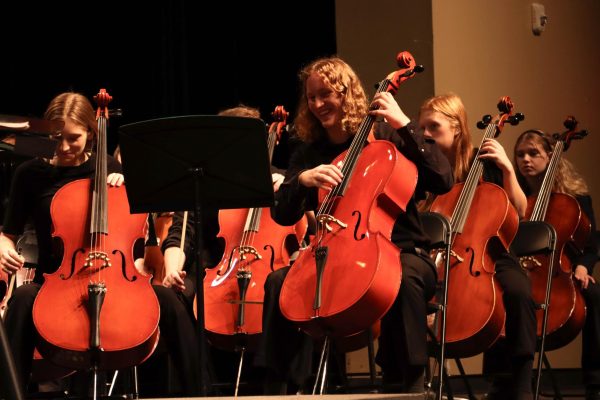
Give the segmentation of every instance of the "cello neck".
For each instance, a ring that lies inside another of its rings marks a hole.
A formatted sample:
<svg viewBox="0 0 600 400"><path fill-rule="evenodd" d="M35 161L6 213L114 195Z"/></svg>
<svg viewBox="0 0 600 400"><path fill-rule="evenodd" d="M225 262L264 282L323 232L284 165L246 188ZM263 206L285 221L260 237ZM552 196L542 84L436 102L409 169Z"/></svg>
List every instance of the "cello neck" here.
<svg viewBox="0 0 600 400"><path fill-rule="evenodd" d="M92 202L92 212L90 232L92 235L97 234L108 235L107 186L107 143L106 135L108 119L108 112L107 105L109 101L97 100L99 104L97 113L98 129L95 172ZM95 98L101 98L109 95L104 89L101 89L99 94Z"/></svg>
<svg viewBox="0 0 600 400"><path fill-rule="evenodd" d="M476 125L480 128L485 128L484 135L476 154L470 170L459 197L450 221L453 233L461 233L466 222L477 187L483 175L484 163L480 160L481 150L482 146L486 140L495 138L500 135L505 123L508 122L513 125L516 125L525 118L521 113L512 114L514 106L511 100L508 96L503 96L498 103L499 114L495 117L493 122L491 116L487 115Z"/></svg>
<svg viewBox="0 0 600 400"><path fill-rule="evenodd" d="M555 145L539 192L529 221L543 221L545 218L550 200L555 179L564 147L564 143L562 141L558 141Z"/></svg>
<svg viewBox="0 0 600 400"><path fill-rule="evenodd" d="M351 179L362 149L366 144L375 119L372 115L367 114L361 123L354 137L343 161L343 165L341 171L344 177L342 181L334 190L334 196L343 196ZM391 81L387 78L381 81L375 94L385 92L390 86ZM369 109L372 110L379 108L374 106Z"/></svg>
<svg viewBox="0 0 600 400"><path fill-rule="evenodd" d="M483 163L479 158L481 146L480 145L475 156L468 175L464 183L464 185L451 218L451 225L454 233L461 233L464 227L474 196L477 186L483 175ZM495 138L497 128L498 128L496 124L490 124L486 127L481 144L487 139Z"/></svg>

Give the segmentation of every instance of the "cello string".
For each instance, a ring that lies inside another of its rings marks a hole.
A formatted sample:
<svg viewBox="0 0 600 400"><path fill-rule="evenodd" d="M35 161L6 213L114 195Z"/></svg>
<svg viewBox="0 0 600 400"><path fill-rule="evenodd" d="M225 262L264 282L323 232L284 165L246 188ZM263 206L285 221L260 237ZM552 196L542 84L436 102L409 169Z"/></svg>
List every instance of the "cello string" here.
<svg viewBox="0 0 600 400"><path fill-rule="evenodd" d="M466 179L458 199L450 221L453 231L461 230L464 224L469 211L473 195L483 171L483 164L479 158L481 151L481 145L480 145L477 151L470 171ZM481 144L494 135L496 128L495 124L490 123L485 129Z"/></svg>
<svg viewBox="0 0 600 400"><path fill-rule="evenodd" d="M370 114L367 114L361 123L343 160L343 164L341 170L343 177L342 182L334 187L326 196L319 211L318 215L330 213L334 205L334 198L342 195L342 191L346 189L347 183L352 178L352 173L355 167L361 152L366 142L370 129L373 125L374 119ZM381 93L390 81L387 79L383 79L380 83L376 93ZM373 106L369 110L377 109L379 107Z"/></svg>

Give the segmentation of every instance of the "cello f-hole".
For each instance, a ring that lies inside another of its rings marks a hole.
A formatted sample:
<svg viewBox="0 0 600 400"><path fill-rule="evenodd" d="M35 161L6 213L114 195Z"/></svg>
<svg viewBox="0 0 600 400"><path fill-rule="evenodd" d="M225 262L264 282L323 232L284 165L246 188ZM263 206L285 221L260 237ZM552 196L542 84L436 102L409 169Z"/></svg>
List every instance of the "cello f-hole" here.
<svg viewBox="0 0 600 400"><path fill-rule="evenodd" d="M125 279L130 282L133 282L137 280L137 276L132 276L131 278L127 277L126 270L126 259L124 253L120 250L116 249L118 250L113 250L112 253L113 255L118 254L121 256L121 264L122 274Z"/></svg>
<svg viewBox="0 0 600 400"><path fill-rule="evenodd" d="M270 260L269 264L271 272L272 271L274 271L274 260L275 254L273 246L269 244L268 244L263 247L263 250L269 250L271 254L270 256Z"/></svg>
<svg viewBox="0 0 600 400"><path fill-rule="evenodd" d="M362 233L359 238L357 235L359 226L360 226L362 216L360 211L358 210L356 210L352 212L352 216L355 216L353 215L358 214L357 221L355 225L354 232L354 239L357 241L363 240L364 239L366 235L363 233Z"/></svg>
<svg viewBox="0 0 600 400"><path fill-rule="evenodd" d="M63 273L59 275L61 280L67 280L71 278L73 276L75 269L76 258L78 253L85 253L85 250L82 248L76 250L73 254L71 263L71 267L69 275L66 278Z"/></svg>
<svg viewBox="0 0 600 400"><path fill-rule="evenodd" d="M233 259L233 255L237 249L238 250L239 250L239 246L236 246L231 250L227 265L227 267L224 272L218 271L216 273L217 276L222 276L226 274L232 267L231 264Z"/></svg>
<svg viewBox="0 0 600 400"><path fill-rule="evenodd" d="M479 271L474 271L474 267L475 253L473 249L471 248L466 248L466 252L471 254L470 260L469 263L469 271L471 275L471 276L476 277L480 276L481 272Z"/></svg>

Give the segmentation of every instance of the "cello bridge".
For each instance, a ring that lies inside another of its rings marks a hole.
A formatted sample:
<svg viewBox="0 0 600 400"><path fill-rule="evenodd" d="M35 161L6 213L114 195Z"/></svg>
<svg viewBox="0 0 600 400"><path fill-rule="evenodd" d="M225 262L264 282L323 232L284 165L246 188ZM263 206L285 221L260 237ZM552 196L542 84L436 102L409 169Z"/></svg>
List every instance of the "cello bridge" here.
<svg viewBox="0 0 600 400"><path fill-rule="evenodd" d="M97 270L101 270L108 267L112 266L110 259L106 253L102 252L90 252L85 259L84 268L85 269L93 267L96 267ZM95 260L100 260L100 265L95 265Z"/></svg>
<svg viewBox="0 0 600 400"><path fill-rule="evenodd" d="M240 246L239 250L240 258L241 260L245 260L248 253L254 255L256 259L262 259L262 257L253 246Z"/></svg>
<svg viewBox="0 0 600 400"><path fill-rule="evenodd" d="M317 219L320 225L326 227L324 228L328 231L326 232L332 232L333 228L328 224L332 222L343 228L347 228L345 227L349 226L338 219L330 215L324 214L321 215L317 216Z"/></svg>
<svg viewBox="0 0 600 400"><path fill-rule="evenodd" d="M526 270L530 270L536 267L540 267L542 265L540 261L539 261L533 256L521 256L523 257L519 257L519 262L522 268Z"/></svg>

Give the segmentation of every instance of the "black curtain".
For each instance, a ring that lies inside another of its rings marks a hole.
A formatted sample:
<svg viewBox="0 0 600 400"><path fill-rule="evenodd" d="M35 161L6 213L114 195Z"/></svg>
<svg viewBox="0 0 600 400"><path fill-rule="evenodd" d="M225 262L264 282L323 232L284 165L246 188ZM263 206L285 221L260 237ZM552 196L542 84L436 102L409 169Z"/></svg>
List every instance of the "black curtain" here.
<svg viewBox="0 0 600 400"><path fill-rule="evenodd" d="M0 114L41 116L52 96L67 90L78 91L91 98L101 88L106 88L114 98L110 106L123 109L123 116L110 122L110 148L116 146L116 127L121 124L161 117L192 114L213 114L223 109L242 103L259 108L265 121L270 122L270 114L276 105L283 104L293 117L298 96L297 73L301 66L315 58L335 54L336 50L334 0L316 0L287 3L285 7L276 1L244 2L219 1L213 2L179 0L132 5L125 1L98 3L82 2L74 3L50 2L14 3L3 6L3 22L0 26L0 39L3 43L0 61ZM284 167L287 160L286 150L278 150L274 163Z"/></svg>

